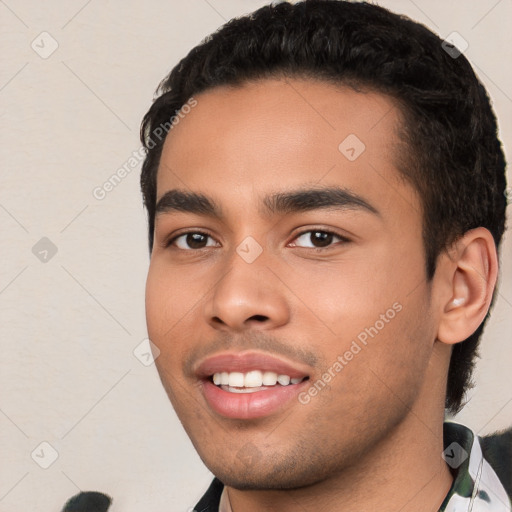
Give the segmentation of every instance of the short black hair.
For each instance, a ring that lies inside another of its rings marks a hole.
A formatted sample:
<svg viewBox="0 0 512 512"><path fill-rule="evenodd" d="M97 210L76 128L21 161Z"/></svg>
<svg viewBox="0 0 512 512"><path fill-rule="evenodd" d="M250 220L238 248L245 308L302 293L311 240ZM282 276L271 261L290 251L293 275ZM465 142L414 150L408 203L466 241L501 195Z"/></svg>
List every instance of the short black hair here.
<svg viewBox="0 0 512 512"><path fill-rule="evenodd" d="M153 245L157 171L165 136L155 137L155 133L167 132L179 118L182 109L193 96L222 85L236 86L267 78L302 78L325 81L358 90L380 92L396 101L403 120L399 135L406 150L397 155L397 165L403 178L409 181L421 198L427 280L434 276L438 255L469 230L482 226L490 231L498 248L505 229L506 192L505 159L497 132L496 119L486 92L466 58L422 25L377 5L339 0L307 0L293 4L285 2L265 6L248 15L230 21L191 50L158 86L156 99L142 121L141 140L147 152L142 168L141 183L144 202L148 215L150 252ZM462 408L465 391L472 386L471 378L480 339L488 314L472 336L453 347L447 383L446 406L453 414Z"/></svg>

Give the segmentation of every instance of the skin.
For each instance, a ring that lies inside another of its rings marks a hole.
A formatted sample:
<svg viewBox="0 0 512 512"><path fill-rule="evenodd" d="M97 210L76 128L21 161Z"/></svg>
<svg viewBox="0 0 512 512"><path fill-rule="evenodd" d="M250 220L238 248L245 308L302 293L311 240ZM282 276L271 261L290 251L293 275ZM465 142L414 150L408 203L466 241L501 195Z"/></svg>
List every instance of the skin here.
<svg viewBox="0 0 512 512"><path fill-rule="evenodd" d="M433 511L439 508L453 480L441 456L445 389L452 344L464 340L481 322L489 306L497 270L494 245L488 231L482 228L469 232L440 257L433 281L426 282L420 198L396 169L395 158L401 147L395 133L402 120L393 100L378 93L362 93L316 81L268 79L234 88L222 87L197 95L197 106L167 135L157 177L157 200L172 189L205 194L222 207L221 219L195 213L170 211L156 215L155 239L147 281L146 308L149 337L161 352L156 364L163 384L182 423L205 465L226 484L233 511L350 510ZM402 308L332 380L305 405L295 399L270 416L251 420L227 419L211 410L192 371L201 359L225 350L239 351L252 349L282 357L306 367L312 383L318 380L359 335L397 302ZM263 197L277 192L334 186L349 190L371 204L377 215L363 208L319 209L305 212L272 213L262 210ZM356 134L367 148L355 161L349 161L337 147L350 134ZM248 264L235 250L250 235L264 250L254 262ZM190 248L183 233L200 231L209 235L202 248ZM316 248L310 231L328 231L336 234L324 247Z"/></svg>

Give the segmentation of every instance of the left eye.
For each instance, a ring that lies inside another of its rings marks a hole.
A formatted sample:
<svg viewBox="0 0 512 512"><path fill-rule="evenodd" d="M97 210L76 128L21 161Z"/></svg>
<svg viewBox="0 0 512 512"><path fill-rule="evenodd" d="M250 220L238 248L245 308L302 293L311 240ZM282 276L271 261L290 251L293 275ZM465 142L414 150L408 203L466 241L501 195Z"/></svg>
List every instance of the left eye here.
<svg viewBox="0 0 512 512"><path fill-rule="evenodd" d="M323 248L332 245L333 241L337 241L348 242L348 239L328 231L316 230L311 230L301 234L294 239L294 245L299 245L303 247L318 248Z"/></svg>

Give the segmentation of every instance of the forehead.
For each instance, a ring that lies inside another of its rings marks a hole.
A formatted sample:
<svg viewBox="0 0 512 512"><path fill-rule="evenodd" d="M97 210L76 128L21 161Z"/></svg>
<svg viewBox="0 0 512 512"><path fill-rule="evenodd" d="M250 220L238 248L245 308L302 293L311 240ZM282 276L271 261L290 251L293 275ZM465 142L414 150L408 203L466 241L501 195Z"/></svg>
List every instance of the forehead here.
<svg viewBox="0 0 512 512"><path fill-rule="evenodd" d="M374 92L357 92L349 88L313 80L268 79L233 87L224 86L209 90L195 97L197 103L171 130L165 141L157 177L157 199L171 188L192 189L198 191L211 191L215 194L244 202L244 195L308 186L340 186L391 202L396 199L397 187L405 187L395 164L400 145L396 133L401 121L400 109L390 97Z"/></svg>

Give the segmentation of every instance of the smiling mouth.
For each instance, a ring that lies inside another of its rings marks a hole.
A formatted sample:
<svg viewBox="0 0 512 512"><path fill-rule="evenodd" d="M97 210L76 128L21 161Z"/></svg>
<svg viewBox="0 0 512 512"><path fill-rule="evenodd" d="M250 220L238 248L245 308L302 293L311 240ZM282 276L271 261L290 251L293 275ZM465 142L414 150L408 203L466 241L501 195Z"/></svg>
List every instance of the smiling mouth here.
<svg viewBox="0 0 512 512"><path fill-rule="evenodd" d="M293 406L294 400L306 385L312 374L310 365L292 361L259 351L244 351L242 352L226 352L218 353L200 362L194 370L195 377L201 382L200 389L207 404L211 411L225 418L251 420L279 414L285 408Z"/></svg>
<svg viewBox="0 0 512 512"><path fill-rule="evenodd" d="M299 384L304 381L310 378L306 376L302 377L291 377L285 374L279 374L273 371L254 370L246 372L232 372L224 371L215 373L210 377L210 381L215 385L225 391L232 393L254 393L260 391L277 389L278 388Z"/></svg>

